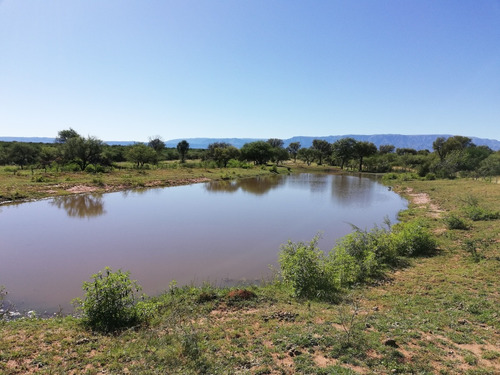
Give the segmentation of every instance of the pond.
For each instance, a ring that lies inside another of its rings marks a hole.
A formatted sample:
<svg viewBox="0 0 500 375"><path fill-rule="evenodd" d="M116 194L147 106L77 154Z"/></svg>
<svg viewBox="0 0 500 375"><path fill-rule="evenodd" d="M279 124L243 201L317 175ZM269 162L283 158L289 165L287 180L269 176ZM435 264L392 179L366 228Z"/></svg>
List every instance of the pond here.
<svg viewBox="0 0 500 375"><path fill-rule="evenodd" d="M15 205L0 206L0 282L9 292L8 298L20 311L34 309L40 312L54 313L60 308L67 313L72 311L70 300L82 295L81 284L106 266L130 271L132 278L137 280L147 295L155 295L167 289L173 279L180 285L207 282L220 286L259 281L272 275L268 265L276 266L280 245L289 241L308 241L321 232L320 248L329 252L338 238L352 231L352 224L363 229L382 224L386 217L395 222L399 211L406 208L406 201L373 178L356 176L324 174L294 174L289 176L280 175L232 181L221 181L183 186L111 193L100 195L74 195Z"/></svg>

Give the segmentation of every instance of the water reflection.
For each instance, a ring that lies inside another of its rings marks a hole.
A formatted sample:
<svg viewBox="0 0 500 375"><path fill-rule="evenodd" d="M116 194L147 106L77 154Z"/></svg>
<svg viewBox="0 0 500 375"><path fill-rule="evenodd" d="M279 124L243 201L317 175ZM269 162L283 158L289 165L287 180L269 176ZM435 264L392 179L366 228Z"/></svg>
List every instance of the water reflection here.
<svg viewBox="0 0 500 375"><path fill-rule="evenodd" d="M68 216L76 218L85 218L96 217L105 214L103 198L101 194L82 194L78 195L75 195L56 197L49 203L61 209L66 210Z"/></svg>
<svg viewBox="0 0 500 375"><path fill-rule="evenodd" d="M274 176L270 177L261 177L238 180L226 181L212 181L205 184L206 190L210 192L217 192L234 193L241 189L243 191L256 195L263 195L276 188L284 184L286 180L286 176Z"/></svg>
<svg viewBox="0 0 500 375"><path fill-rule="evenodd" d="M145 293L153 295L165 290L173 279L183 285L208 281L223 286L239 282L250 282L267 277L270 264L276 266L280 245L289 241L308 241L318 232L324 233L318 246L327 251L331 249L338 238L352 231L351 223L361 228L369 228L382 223L385 217L395 220L397 213L406 205L402 199L382 185L367 177L320 174L285 175L234 181L223 181L166 188L132 190L101 195L73 195L35 202L3 206L1 215L0 283L8 288L10 298L18 308L57 311L58 304L71 312L70 300L81 295L81 283L106 266L130 271L143 287Z"/></svg>

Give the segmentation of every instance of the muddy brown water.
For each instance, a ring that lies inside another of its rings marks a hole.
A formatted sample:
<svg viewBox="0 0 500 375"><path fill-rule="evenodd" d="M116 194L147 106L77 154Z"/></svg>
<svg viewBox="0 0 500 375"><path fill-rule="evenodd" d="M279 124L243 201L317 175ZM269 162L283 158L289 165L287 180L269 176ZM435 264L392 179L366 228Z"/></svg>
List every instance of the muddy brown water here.
<svg viewBox="0 0 500 375"><path fill-rule="evenodd" d="M352 224L363 229L383 224L385 216L395 223L399 211L406 208L406 201L373 178L357 176L321 174L296 174L288 176L281 175L233 181L214 182L174 187L110 193L102 195L75 195L15 205L0 206L0 285L4 285L9 292L8 299L21 311L35 309L40 312L54 313L61 307L65 313L71 312L71 300L82 295L81 284L106 266L130 271L132 278L137 280L147 295L155 295L167 289L170 282L175 279L178 285L207 282L220 286L224 286L247 282L257 282L270 276L269 264L276 266L280 245L289 241L310 241L317 233L321 233L320 247L326 251L331 250L338 238L352 231Z"/></svg>

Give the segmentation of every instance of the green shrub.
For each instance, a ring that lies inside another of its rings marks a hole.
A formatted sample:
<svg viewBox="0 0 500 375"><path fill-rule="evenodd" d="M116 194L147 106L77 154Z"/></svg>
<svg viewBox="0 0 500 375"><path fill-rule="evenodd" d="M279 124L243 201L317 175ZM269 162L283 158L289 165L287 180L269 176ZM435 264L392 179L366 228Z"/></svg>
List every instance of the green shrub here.
<svg viewBox="0 0 500 375"><path fill-rule="evenodd" d="M437 178L435 173L430 172L426 174L425 177L426 180L436 180L436 178Z"/></svg>
<svg viewBox="0 0 500 375"><path fill-rule="evenodd" d="M451 213L444 218L444 220L448 228L448 229L452 229L465 230L469 229L469 225L468 224L464 219L460 217L455 214Z"/></svg>
<svg viewBox="0 0 500 375"><path fill-rule="evenodd" d="M398 255L405 256L417 256L430 255L435 251L437 244L435 240L420 221L413 221L409 222L396 224L393 228L392 240Z"/></svg>
<svg viewBox="0 0 500 375"><path fill-rule="evenodd" d="M85 293L84 299L75 299L76 306L83 312L83 321L85 325L95 331L109 333L121 330L132 326L138 323L139 319L138 310L136 304L137 299L136 294L140 289L139 285L134 280L130 280L129 273L120 271L114 272L107 266L104 270L92 276L93 281L83 283L83 289Z"/></svg>
<svg viewBox="0 0 500 375"><path fill-rule="evenodd" d="M284 283L290 287L294 296L302 298L331 298L338 290L335 280L337 279L332 272L332 268L327 266L327 262L325 254L316 246L320 237L316 236L308 243L299 242L294 244L290 240L286 245L282 245L279 257L279 261L281 274Z"/></svg>
<svg viewBox="0 0 500 375"><path fill-rule="evenodd" d="M479 206L469 206L465 208L464 207L464 211L468 218L469 218L474 221L484 221L495 220L499 218L500 218L500 212L496 211L496 212L485 209Z"/></svg>

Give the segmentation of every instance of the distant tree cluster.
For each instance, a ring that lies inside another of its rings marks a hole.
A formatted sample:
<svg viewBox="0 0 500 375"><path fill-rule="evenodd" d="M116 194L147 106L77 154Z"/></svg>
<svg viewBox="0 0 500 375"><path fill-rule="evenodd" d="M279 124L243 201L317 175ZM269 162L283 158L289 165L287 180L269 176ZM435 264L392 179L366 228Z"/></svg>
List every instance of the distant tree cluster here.
<svg viewBox="0 0 500 375"><path fill-rule="evenodd" d="M107 145L101 140L93 136L83 137L73 128L58 131L54 144L45 144L14 142L0 142L0 164L17 166L22 169L29 168L62 168L69 170L95 172L104 170L121 162L128 161L136 168L144 168L149 165L157 165L160 161L179 160L182 165L188 159L201 161L206 166L224 168L245 165L241 163L252 163L256 165L264 165L271 162L277 166L291 159L295 164L298 160L307 164L328 165L351 170L381 173L397 170L415 172L424 177L453 178L457 176L488 177L500 175L500 152L493 152L488 146L476 146L469 137L455 136L447 138L439 137L433 142L433 151L408 148L396 148L391 144L381 145L377 148L372 142L358 141L351 137L346 137L331 143L322 139L314 139L310 148L303 148L299 142L290 143L286 148L283 140L275 138L247 143L239 149L228 143L218 142L210 144L206 150L191 149L189 143L185 140L180 141L175 148L168 148L160 136L149 137L149 143L137 143L129 146Z"/></svg>

